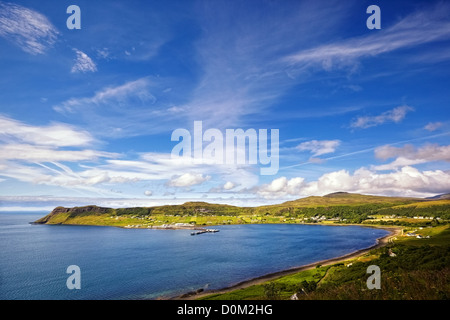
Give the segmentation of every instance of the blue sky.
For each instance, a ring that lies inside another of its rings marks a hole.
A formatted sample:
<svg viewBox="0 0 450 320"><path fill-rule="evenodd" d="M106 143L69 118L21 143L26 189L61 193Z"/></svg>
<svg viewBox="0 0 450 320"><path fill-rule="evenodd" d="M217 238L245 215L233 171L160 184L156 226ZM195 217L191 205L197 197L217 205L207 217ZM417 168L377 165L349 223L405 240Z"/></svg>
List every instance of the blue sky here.
<svg viewBox="0 0 450 320"><path fill-rule="evenodd" d="M261 0L227 1L113 1L0 1L0 206L2 210L51 208L57 205L75 205L94 204L115 207L177 203L194 200L252 206L341 191L369 194L424 197L450 192L450 92L450 3L441 1L268 1ZM216 129L225 134L227 129L279 129L279 170L274 175L260 175L261 163L249 164L199 163L191 159L170 157L177 142L171 140L172 132L181 127L193 133L194 121L202 121L203 129ZM73 3L81 8L81 30L68 30L66 9ZM366 8L374 3L381 8L381 29L368 29Z"/></svg>

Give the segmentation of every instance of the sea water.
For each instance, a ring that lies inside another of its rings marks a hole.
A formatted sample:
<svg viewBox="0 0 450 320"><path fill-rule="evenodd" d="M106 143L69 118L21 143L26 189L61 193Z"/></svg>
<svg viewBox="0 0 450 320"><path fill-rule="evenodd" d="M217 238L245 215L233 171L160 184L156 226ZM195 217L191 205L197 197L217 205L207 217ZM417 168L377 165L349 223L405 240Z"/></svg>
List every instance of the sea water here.
<svg viewBox="0 0 450 320"><path fill-rule="evenodd" d="M0 212L0 300L22 299L45 300L86 299L107 300L167 298L198 289L218 289L267 274L339 256L372 246L376 243L376 239L389 234L386 230L354 226L338 226L279 224L260 224L215 226L220 232L191 236L191 230L124 229L115 227L29 224L47 213L12 213ZM70 265L78 265L80 272L80 289L69 289L65 282L72 275L65 272Z"/></svg>

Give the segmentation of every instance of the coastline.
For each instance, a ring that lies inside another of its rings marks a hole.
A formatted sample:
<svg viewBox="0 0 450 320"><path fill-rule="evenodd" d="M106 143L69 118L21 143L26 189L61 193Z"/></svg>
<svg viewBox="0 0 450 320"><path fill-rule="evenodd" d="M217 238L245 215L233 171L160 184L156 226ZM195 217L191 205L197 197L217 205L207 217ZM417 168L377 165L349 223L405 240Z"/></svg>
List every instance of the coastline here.
<svg viewBox="0 0 450 320"><path fill-rule="evenodd" d="M399 235L402 229L401 227L375 226L366 226L366 227L383 229L389 231L389 234L383 237L376 239L376 244L366 248L362 249L340 256L315 262L309 264L287 269L242 281L231 286L219 289L207 291L203 291L199 293L193 292L166 299L169 300L193 300L214 294L222 294L260 284L285 276L312 269L319 265L325 266L341 262L359 257L370 251L387 245L391 239Z"/></svg>

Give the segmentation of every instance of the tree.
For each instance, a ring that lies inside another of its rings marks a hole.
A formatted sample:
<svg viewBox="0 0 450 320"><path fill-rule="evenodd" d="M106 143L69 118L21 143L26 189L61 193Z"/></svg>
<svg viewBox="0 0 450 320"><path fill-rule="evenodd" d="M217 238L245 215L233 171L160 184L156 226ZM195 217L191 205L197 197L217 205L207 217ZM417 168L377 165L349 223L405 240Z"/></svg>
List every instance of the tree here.
<svg viewBox="0 0 450 320"><path fill-rule="evenodd" d="M317 287L317 283L314 281L309 281L305 280L301 282L299 286L300 292L303 292L307 294L312 292L316 290Z"/></svg>
<svg viewBox="0 0 450 320"><path fill-rule="evenodd" d="M278 300L280 297L280 289L278 285L277 287L277 284L273 282L270 282L266 284L263 284L264 291L264 295L266 299L271 300Z"/></svg>

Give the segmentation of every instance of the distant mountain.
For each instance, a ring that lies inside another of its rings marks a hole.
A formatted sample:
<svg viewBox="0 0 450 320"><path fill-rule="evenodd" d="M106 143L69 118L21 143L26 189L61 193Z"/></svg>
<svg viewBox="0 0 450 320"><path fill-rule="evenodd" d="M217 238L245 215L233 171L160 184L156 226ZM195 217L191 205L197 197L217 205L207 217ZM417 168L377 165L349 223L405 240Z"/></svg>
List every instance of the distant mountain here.
<svg viewBox="0 0 450 320"><path fill-rule="evenodd" d="M446 194L437 195L435 196L426 198L426 199L435 200L449 200L450 198L450 193L446 193Z"/></svg>
<svg viewBox="0 0 450 320"><path fill-rule="evenodd" d="M324 196L325 197L331 198L342 197L348 197L352 195L351 193L345 192L333 192L335 193L331 193Z"/></svg>

